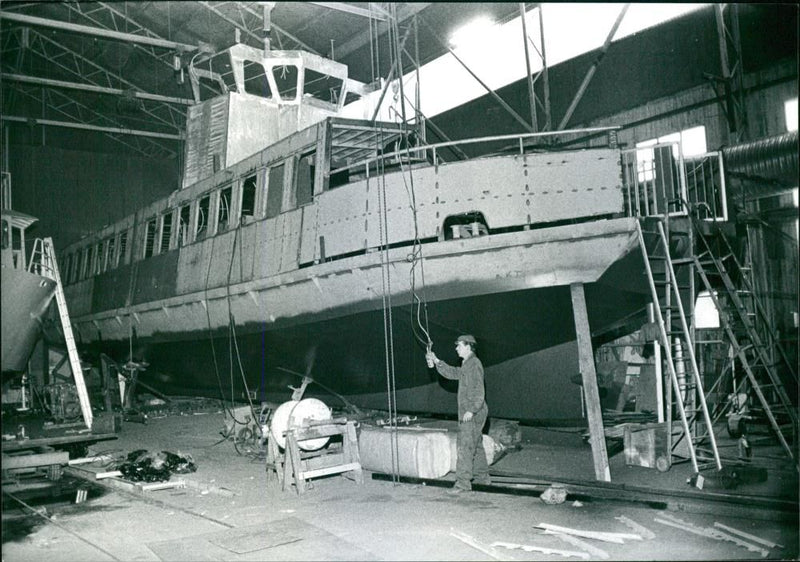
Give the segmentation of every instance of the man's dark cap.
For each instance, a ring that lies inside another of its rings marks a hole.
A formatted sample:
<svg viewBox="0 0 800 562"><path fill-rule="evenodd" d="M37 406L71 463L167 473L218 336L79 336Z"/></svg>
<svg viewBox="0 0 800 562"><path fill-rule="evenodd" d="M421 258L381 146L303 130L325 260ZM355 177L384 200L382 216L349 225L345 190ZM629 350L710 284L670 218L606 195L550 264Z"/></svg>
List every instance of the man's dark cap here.
<svg viewBox="0 0 800 562"><path fill-rule="evenodd" d="M457 338L455 342L456 344L459 342L463 342L475 345L477 343L475 337L469 334L464 334L466 335L461 335Z"/></svg>

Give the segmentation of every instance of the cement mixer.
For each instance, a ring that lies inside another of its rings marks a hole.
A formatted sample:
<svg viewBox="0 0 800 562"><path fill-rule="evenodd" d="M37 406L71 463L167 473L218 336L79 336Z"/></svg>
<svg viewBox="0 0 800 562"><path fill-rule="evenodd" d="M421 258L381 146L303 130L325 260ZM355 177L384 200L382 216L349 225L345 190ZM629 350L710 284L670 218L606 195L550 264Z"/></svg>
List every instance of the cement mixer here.
<svg viewBox="0 0 800 562"><path fill-rule="evenodd" d="M307 421L331 420L331 410L325 403L318 399L312 398L307 398L300 400L290 400L280 405L274 412L270 427L270 435L281 448L285 448L286 444L285 434L287 430L301 427ZM300 448L307 451L312 451L320 449L328 443L330 437L322 437L297 442Z"/></svg>

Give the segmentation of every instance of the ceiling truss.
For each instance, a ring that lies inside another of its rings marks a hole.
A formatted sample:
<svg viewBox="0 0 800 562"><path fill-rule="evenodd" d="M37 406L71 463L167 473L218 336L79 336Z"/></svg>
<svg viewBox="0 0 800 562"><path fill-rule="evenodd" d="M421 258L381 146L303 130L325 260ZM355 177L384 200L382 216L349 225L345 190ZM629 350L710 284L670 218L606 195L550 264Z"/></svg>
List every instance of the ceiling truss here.
<svg viewBox="0 0 800 562"><path fill-rule="evenodd" d="M48 115L44 115L45 109L50 114L54 113L70 120L65 123L79 124L96 127L96 130L114 130L123 133L126 129L104 115L66 95L58 89L48 89L31 86L20 86L15 91L39 103L43 110L42 120L47 120ZM161 143L140 134L117 134L106 132L107 137L130 148L146 157L162 158L176 158L176 153ZM28 118L27 120L32 126L37 124L37 118ZM8 117L8 120L19 120Z"/></svg>
<svg viewBox="0 0 800 562"><path fill-rule="evenodd" d="M121 76L102 67L83 55L72 50L30 27L27 38L20 38L18 48L25 49L29 52L43 58L59 68L67 74L87 84L109 88L142 92L142 89ZM139 109L155 122L167 127L173 132L179 132L183 129L185 118L183 111L173 104L149 100L145 103L142 99ZM21 74L21 68L12 69Z"/></svg>

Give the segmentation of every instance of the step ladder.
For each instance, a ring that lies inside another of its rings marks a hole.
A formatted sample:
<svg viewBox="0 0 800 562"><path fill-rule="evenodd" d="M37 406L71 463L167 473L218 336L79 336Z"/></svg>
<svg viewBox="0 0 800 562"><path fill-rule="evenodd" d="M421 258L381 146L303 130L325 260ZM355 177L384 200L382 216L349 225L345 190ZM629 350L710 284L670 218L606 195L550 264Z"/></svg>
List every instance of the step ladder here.
<svg viewBox="0 0 800 562"><path fill-rule="evenodd" d="M671 405L667 410L668 446L671 454L680 440L684 439L695 475L700 473L696 445L708 440L717 470L721 470L722 466L703 389L701 377L694 350L694 339L687 320L676 275L663 219L649 217L646 221L656 223L656 230L647 232L655 237L656 247L649 253L641 222L637 222L637 233L645 267L661 344L671 383L672 394L680 417L683 434L676 442L672 443ZM702 434L698 434L697 425L699 414L703 416L705 428ZM660 261L657 275L652 265ZM673 329L673 320L680 324ZM700 479L695 479L696 485L700 486ZM682 376L684 382L679 381L679 372Z"/></svg>
<svg viewBox="0 0 800 562"><path fill-rule="evenodd" d="M55 281L55 293L58 311L68 353L69 360L78 395L84 422L88 428L92 429L93 415L79 357L77 351L62 284L53 244L52 239L47 238L35 240L32 258L38 253L42 267L42 274L49 276Z"/></svg>
<svg viewBox="0 0 800 562"><path fill-rule="evenodd" d="M275 476L284 492L293 482L299 496L307 490L307 480L321 476L344 473L350 476L359 484L363 484L364 480L357 440L355 422L342 418L329 420L306 420L301 426L289 428L286 432L286 444L283 452L272 436L269 440L266 464L268 480ZM341 448L332 450L305 451L301 449L300 442L328 437L342 435Z"/></svg>
<svg viewBox="0 0 800 562"><path fill-rule="evenodd" d="M741 264L723 232L719 231L716 238L721 242L722 255L715 253L712 242L697 228L702 252L694 257L696 268L719 313L720 325L726 335L734 356L739 360L745 376L743 381L756 396L761 409L780 444L794 464L796 469L800 470L797 453L798 421L797 409L792 403L778 371L779 367L797 383L797 374L772 325L748 278L748 268ZM723 285L715 287L710 279L711 275L718 277ZM740 282L741 289L733 282L732 272ZM726 268L726 262L732 271Z"/></svg>

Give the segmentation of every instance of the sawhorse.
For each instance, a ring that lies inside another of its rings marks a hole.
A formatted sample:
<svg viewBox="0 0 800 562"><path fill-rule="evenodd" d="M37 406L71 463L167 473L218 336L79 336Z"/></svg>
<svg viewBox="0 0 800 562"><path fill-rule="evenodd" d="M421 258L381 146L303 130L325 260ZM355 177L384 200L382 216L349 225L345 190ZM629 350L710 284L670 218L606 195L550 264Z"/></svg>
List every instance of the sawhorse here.
<svg viewBox="0 0 800 562"><path fill-rule="evenodd" d="M286 446L283 454L274 439L269 439L266 467L269 479L274 472L284 492L293 480L298 494L305 493L307 480L326 475L342 473L352 477L359 484L363 484L363 476L354 421L321 420L304 423L302 426L286 430ZM313 451L301 451L300 443L307 440L328 437L342 435L341 448Z"/></svg>

